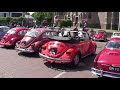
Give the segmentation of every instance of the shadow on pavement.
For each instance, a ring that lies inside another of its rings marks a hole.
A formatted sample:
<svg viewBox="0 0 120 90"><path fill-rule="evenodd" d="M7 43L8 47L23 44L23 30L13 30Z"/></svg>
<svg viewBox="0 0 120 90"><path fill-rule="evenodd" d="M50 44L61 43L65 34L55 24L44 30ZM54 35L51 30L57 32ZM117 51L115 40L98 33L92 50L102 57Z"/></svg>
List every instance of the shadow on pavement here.
<svg viewBox="0 0 120 90"><path fill-rule="evenodd" d="M83 59L82 60L77 67L74 67L68 64L64 65L65 64L60 64L45 62L44 64L49 68L50 68L61 71L72 72L80 71L87 70L91 71L91 67L93 66L93 62L96 55L92 56L89 56Z"/></svg>
<svg viewBox="0 0 120 90"><path fill-rule="evenodd" d="M38 55L35 53L31 53L19 52L18 55L20 56L32 58L40 58L39 55Z"/></svg>

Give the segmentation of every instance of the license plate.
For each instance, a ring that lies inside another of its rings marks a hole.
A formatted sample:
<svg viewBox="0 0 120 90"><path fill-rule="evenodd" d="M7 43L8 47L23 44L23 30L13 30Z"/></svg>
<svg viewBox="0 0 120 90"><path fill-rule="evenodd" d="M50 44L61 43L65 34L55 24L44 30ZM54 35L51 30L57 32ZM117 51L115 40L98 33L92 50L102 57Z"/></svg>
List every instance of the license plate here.
<svg viewBox="0 0 120 90"><path fill-rule="evenodd" d="M120 68L118 67L111 67L113 66L109 67L109 70L114 71L115 71L119 72L120 70Z"/></svg>

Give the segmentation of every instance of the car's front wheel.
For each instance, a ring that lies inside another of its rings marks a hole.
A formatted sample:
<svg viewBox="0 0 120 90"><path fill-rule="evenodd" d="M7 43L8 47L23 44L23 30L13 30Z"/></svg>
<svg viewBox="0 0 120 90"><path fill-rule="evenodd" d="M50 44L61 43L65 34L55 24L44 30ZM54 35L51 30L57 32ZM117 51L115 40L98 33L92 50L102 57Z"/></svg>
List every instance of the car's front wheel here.
<svg viewBox="0 0 120 90"><path fill-rule="evenodd" d="M71 65L76 66L79 64L80 60L80 55L81 54L77 53L74 58L74 59L71 64Z"/></svg>

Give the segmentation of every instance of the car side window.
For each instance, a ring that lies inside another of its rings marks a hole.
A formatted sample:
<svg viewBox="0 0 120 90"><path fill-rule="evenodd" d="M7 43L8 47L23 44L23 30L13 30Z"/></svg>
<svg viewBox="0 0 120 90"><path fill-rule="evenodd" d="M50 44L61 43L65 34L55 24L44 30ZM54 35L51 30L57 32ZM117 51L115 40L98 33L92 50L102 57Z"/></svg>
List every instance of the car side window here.
<svg viewBox="0 0 120 90"><path fill-rule="evenodd" d="M57 33L55 32L51 32L52 37L53 36L57 36Z"/></svg>
<svg viewBox="0 0 120 90"><path fill-rule="evenodd" d="M27 32L27 30L21 30L23 31L19 31L18 35L25 35Z"/></svg>
<svg viewBox="0 0 120 90"><path fill-rule="evenodd" d="M87 33L83 33L84 37L85 40L89 40L89 37Z"/></svg>
<svg viewBox="0 0 120 90"><path fill-rule="evenodd" d="M42 34L42 38L48 38L49 35L50 37L50 32L46 32Z"/></svg>
<svg viewBox="0 0 120 90"><path fill-rule="evenodd" d="M8 28L4 28L3 31L6 32L10 29Z"/></svg>

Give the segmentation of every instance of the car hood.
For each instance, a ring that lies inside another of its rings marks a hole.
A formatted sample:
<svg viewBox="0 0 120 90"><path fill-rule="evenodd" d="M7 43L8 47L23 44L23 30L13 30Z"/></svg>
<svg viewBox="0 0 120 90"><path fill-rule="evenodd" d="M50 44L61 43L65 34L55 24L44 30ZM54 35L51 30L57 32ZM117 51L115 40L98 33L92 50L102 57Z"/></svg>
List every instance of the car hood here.
<svg viewBox="0 0 120 90"><path fill-rule="evenodd" d="M98 61L99 62L103 63L104 64L115 65L119 65L120 67L120 50L114 50L116 49L112 50L108 49L104 49L100 55Z"/></svg>
<svg viewBox="0 0 120 90"><path fill-rule="evenodd" d="M104 36L104 34L95 34L94 37L96 38L100 38Z"/></svg>
<svg viewBox="0 0 120 90"><path fill-rule="evenodd" d="M36 38L34 37L24 36L22 40L20 42L20 46L25 47L29 45L34 42Z"/></svg>
<svg viewBox="0 0 120 90"><path fill-rule="evenodd" d="M65 43L66 42L54 41L50 41L48 44L47 50L48 52L48 54L46 55L54 57L59 57L63 55L66 51L67 49L68 51L69 46L70 48L69 44ZM54 49L56 53L55 55L54 55L50 53L51 49Z"/></svg>

